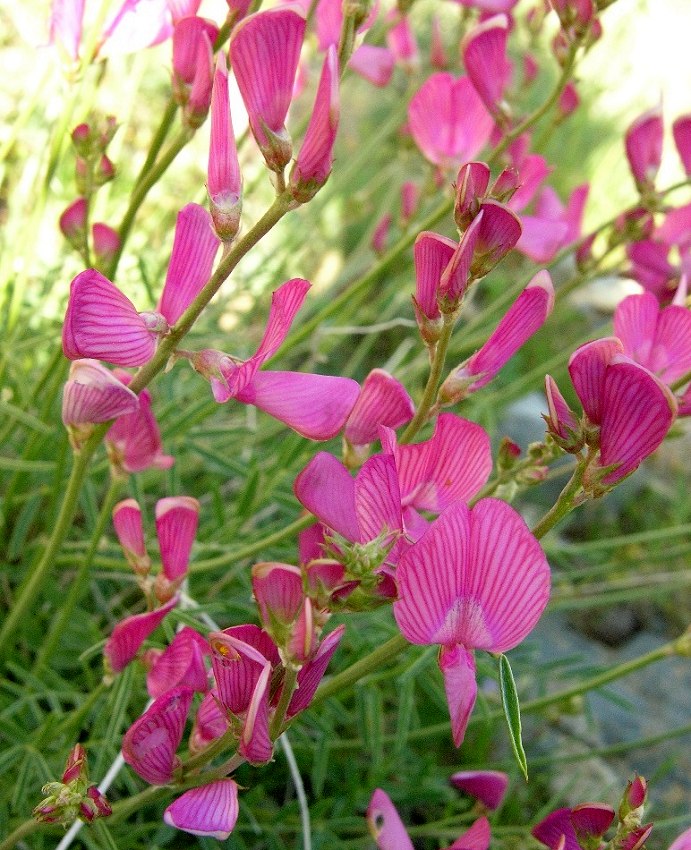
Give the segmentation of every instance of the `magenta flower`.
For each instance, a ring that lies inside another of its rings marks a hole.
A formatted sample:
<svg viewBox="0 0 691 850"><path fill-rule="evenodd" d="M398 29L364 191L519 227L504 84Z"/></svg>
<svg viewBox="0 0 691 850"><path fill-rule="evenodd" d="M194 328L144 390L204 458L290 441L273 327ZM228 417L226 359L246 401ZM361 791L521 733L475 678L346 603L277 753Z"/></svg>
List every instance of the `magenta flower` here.
<svg viewBox="0 0 691 850"><path fill-rule="evenodd" d="M134 659L143 643L160 624L168 613L177 605L178 597L173 597L170 601L153 611L130 616L119 622L106 642L103 652L107 666L114 673L120 672Z"/></svg>
<svg viewBox="0 0 691 850"><path fill-rule="evenodd" d="M676 119L673 124L673 133L675 144L685 172L687 176L691 176L691 115L684 115Z"/></svg>
<svg viewBox="0 0 691 850"><path fill-rule="evenodd" d="M172 781L174 771L179 764L179 760L175 754L181 741L194 692L191 688L179 687L157 698L150 707L128 730L123 738L122 753L124 759L144 780L153 785L165 785Z"/></svg>
<svg viewBox="0 0 691 850"><path fill-rule="evenodd" d="M197 128L205 121L211 102L213 78L213 46L218 34L218 29L212 22L200 17L190 16L182 19L175 25L173 33L173 93L177 102L183 109L183 120L189 127Z"/></svg>
<svg viewBox="0 0 691 850"><path fill-rule="evenodd" d="M59 227L63 235L67 240L75 249L79 250L83 247L88 210L88 203L85 198L79 197L64 210L59 219Z"/></svg>
<svg viewBox="0 0 691 850"><path fill-rule="evenodd" d="M493 125L493 120L467 77L456 78L451 74L442 72L431 75L411 100L408 111L408 121L411 134L424 156L432 163L443 169L457 168L464 162L473 159L489 139Z"/></svg>
<svg viewBox="0 0 691 850"><path fill-rule="evenodd" d="M333 151L339 123L339 78L338 55L335 47L331 46L326 53L314 105L304 139L290 175L290 186L294 198L303 203L311 199L325 183L330 175L333 163Z"/></svg>
<svg viewBox="0 0 691 850"><path fill-rule="evenodd" d="M135 416L140 404L140 399L120 381L116 376L94 359L78 359L71 364L68 380L63 391L62 418L65 425L74 426L107 422L115 418L129 415Z"/></svg>
<svg viewBox="0 0 691 850"><path fill-rule="evenodd" d="M567 808L558 809L550 814L531 830L533 836L552 850L579 850L584 846L598 846L597 842L602 839L614 820L615 814L613 807L600 803L583 803L571 809Z"/></svg>
<svg viewBox="0 0 691 850"><path fill-rule="evenodd" d="M365 44L361 44L353 53L348 63L348 67L377 87L386 87L390 82L393 72L395 61L393 54L388 48Z"/></svg>
<svg viewBox="0 0 691 850"><path fill-rule="evenodd" d="M166 824L194 835L212 837L221 841L227 839L235 825L239 813L238 796L238 784L231 779L221 779L202 786L190 789L168 806L164 813L163 818Z"/></svg>
<svg viewBox="0 0 691 850"><path fill-rule="evenodd" d="M147 689L150 696L156 698L179 685L204 693L208 690L208 677L203 657L209 654L208 642L191 627L183 627L176 635L168 647L157 655L147 675Z"/></svg>
<svg viewBox="0 0 691 850"><path fill-rule="evenodd" d="M565 207L551 187L544 187L537 199L534 215L521 215L522 234L516 246L518 250L537 263L550 262L561 248L571 244L580 237L583 213L589 190L588 184L584 184L574 189Z"/></svg>
<svg viewBox="0 0 691 850"><path fill-rule="evenodd" d="M396 575L400 598L393 606L395 618L402 633L412 644L440 644L439 664L444 677L455 745L460 747L474 705L477 691L473 651L506 652L522 641L537 623L549 599L550 571L544 553L520 516L504 502L494 499L482 499L471 510L463 502L456 502L444 511L419 541L405 551L398 564Z"/></svg>
<svg viewBox="0 0 691 850"><path fill-rule="evenodd" d="M197 710L189 740L189 748L192 753L200 752L216 739L225 733L229 725L225 711L220 706L217 690L211 689L205 696Z"/></svg>
<svg viewBox="0 0 691 850"><path fill-rule="evenodd" d="M230 61L248 114L251 130L270 169L281 172L290 159L292 150L289 136L284 125L292 94L305 28L305 18L294 8L282 7L256 13L242 20L234 29L230 42Z"/></svg>
<svg viewBox="0 0 691 850"><path fill-rule="evenodd" d="M284 663L301 666L312 656L317 638L311 599L305 595L301 570L297 566L273 562L261 562L253 565L251 573L253 595L259 611L262 624L278 648Z"/></svg>
<svg viewBox="0 0 691 850"><path fill-rule="evenodd" d="M344 438L353 446L362 447L374 442L379 436L379 426L383 425L390 428L398 428L412 419L415 409L411 398L401 383L383 369L373 369L366 377L357 400L347 420L344 431Z"/></svg>
<svg viewBox="0 0 691 850"><path fill-rule="evenodd" d="M504 110L503 101L504 92L511 79L512 67L507 55L508 19L505 14L498 14L486 20L468 32L461 42L461 52L466 72L488 112L496 118L502 116Z"/></svg>
<svg viewBox="0 0 691 850"><path fill-rule="evenodd" d="M106 268L110 265L120 249L121 241L118 233L116 230L102 222L95 222L92 226L92 243L95 261L98 266L102 268Z"/></svg>
<svg viewBox="0 0 691 850"><path fill-rule="evenodd" d="M482 347L464 363L449 374L440 391L444 402L455 403L488 384L498 373L508 361L544 323L551 312L554 304L554 291L549 273L544 270L537 273L510 308Z"/></svg>
<svg viewBox="0 0 691 850"><path fill-rule="evenodd" d="M386 37L387 44L393 55L396 62L409 71L414 70L419 64L419 51L416 38L408 16L400 14L394 11L392 15L394 21L393 25L388 31Z"/></svg>
<svg viewBox="0 0 691 850"><path fill-rule="evenodd" d="M486 196L491 174L489 167L483 162L472 161L464 164L459 170L456 182L456 191L454 207L454 218L458 227L462 231L467 229L479 212L481 203Z"/></svg>
<svg viewBox="0 0 691 850"><path fill-rule="evenodd" d="M628 273L634 279L645 289L650 292L662 303L668 302L677 285L679 277L679 269L669 262L670 245L651 239L646 239L630 243L626 247L627 256L631 263Z"/></svg>
<svg viewBox="0 0 691 850"><path fill-rule="evenodd" d="M228 73L225 55L221 50L218 54L211 101L211 133L208 164L207 188L210 200L211 213L216 234L224 241L231 241L235 236L240 225L242 181L229 104Z"/></svg>
<svg viewBox="0 0 691 850"><path fill-rule="evenodd" d="M113 526L128 563L136 572L146 574L150 568L150 560L147 554L145 544L141 510L136 500L128 498L115 505L112 512Z"/></svg>
<svg viewBox="0 0 691 850"><path fill-rule="evenodd" d="M644 113L635 120L626 132L625 141L626 156L637 187L642 192L654 190L654 184L661 162L663 138L663 124L661 107L657 107Z"/></svg>
<svg viewBox="0 0 691 850"><path fill-rule="evenodd" d="M456 788L476 798L489 809L494 810L500 806L504 798L508 786L509 778L507 774L501 771L485 770L463 771L454 773L450 778L451 784Z"/></svg>
<svg viewBox="0 0 691 850"><path fill-rule="evenodd" d="M420 190L416 183L412 181L405 181L401 187L401 221L404 228L408 224L416 212L420 198Z"/></svg>

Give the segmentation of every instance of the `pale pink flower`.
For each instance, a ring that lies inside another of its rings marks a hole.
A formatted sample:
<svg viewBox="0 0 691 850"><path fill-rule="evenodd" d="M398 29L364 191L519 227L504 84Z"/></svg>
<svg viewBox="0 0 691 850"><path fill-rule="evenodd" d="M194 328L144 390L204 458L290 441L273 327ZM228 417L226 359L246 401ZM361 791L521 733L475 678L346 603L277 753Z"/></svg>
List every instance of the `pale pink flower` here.
<svg viewBox="0 0 691 850"><path fill-rule="evenodd" d="M507 55L508 19L505 14L498 14L482 22L467 33L461 43L461 53L466 72L484 105L493 116L500 117L504 111L503 100L504 92L511 79L512 67Z"/></svg>
<svg viewBox="0 0 691 850"><path fill-rule="evenodd" d="M294 198L301 202L309 201L325 183L330 175L333 163L333 150L338 129L340 105L339 98L339 78L338 55L335 47L331 46L326 53L314 105L305 135L290 175L290 187Z"/></svg>
<svg viewBox="0 0 691 850"><path fill-rule="evenodd" d="M363 446L373 442L378 438L380 424L395 429L410 421L414 414L414 403L401 383L383 369L374 369L368 375L363 383L359 396L347 420L344 431L344 437L352 446Z"/></svg>
<svg viewBox="0 0 691 850"><path fill-rule="evenodd" d="M491 652L506 652L522 641L537 623L549 599L550 570L543 552L520 516L507 504L496 499L482 499L471 509L462 502L456 502L444 511L423 537L403 553L396 570L399 598L392 608L401 633L413 644L441 644L439 663L444 677L455 745L460 747L474 705L477 691L473 650L482 649Z"/></svg>
<svg viewBox="0 0 691 850"><path fill-rule="evenodd" d="M625 137L625 149L630 168L638 189L642 192L652 190L661 162L663 138L663 123L661 107L655 107L638 117L627 130Z"/></svg>
<svg viewBox="0 0 691 850"><path fill-rule="evenodd" d="M508 361L542 326L553 309L554 301L554 290L549 273L544 270L537 273L509 309L483 346L464 363L450 373L440 390L442 399L446 402L455 403L483 387L493 379Z"/></svg>
<svg viewBox="0 0 691 850"><path fill-rule="evenodd" d="M691 850L691 827L677 837L669 848L669 850Z"/></svg>
<svg viewBox="0 0 691 850"><path fill-rule="evenodd" d="M135 394L121 383L116 376L94 359L78 359L71 364L68 380L63 391L62 418L65 425L75 426L83 424L95 424L109 421L117 417L136 414L141 402Z"/></svg>
<svg viewBox="0 0 691 850"><path fill-rule="evenodd" d="M192 628L185 626L176 635L168 647L157 655L147 675L147 689L150 696L156 698L179 685L204 693L208 690L208 677L203 657L210 652L207 641Z"/></svg>
<svg viewBox="0 0 691 850"><path fill-rule="evenodd" d="M54 44L62 55L73 62L78 62L82 33L84 9L86 0L53 0L51 10L49 29L49 43Z"/></svg>
<svg viewBox="0 0 691 850"><path fill-rule="evenodd" d="M395 60L393 55L389 48L366 44L361 44L353 53L348 62L348 67L377 87L386 87L390 82L393 72Z"/></svg>
<svg viewBox="0 0 691 850"><path fill-rule="evenodd" d="M209 152L207 185L213 222L217 235L225 241L231 241L235 236L240 225L242 181L231 117L229 98L227 62L223 51L219 51L214 78L211 105L211 132Z"/></svg>
<svg viewBox="0 0 691 850"><path fill-rule="evenodd" d="M115 468L127 473L134 473L150 468L166 469L173 465L174 457L163 454L160 430L152 409L151 395L147 388L139 393L139 406L134 412L117 417L106 435L105 440L110 462ZM115 374L124 385L128 384L132 376L121 370L115 370Z"/></svg>
<svg viewBox="0 0 691 850"><path fill-rule="evenodd" d="M118 623L104 646L104 655L109 668L114 672L120 672L134 659L143 643L160 624L168 613L177 605L179 598L175 597L156 610L128 617Z"/></svg>
<svg viewBox="0 0 691 850"><path fill-rule="evenodd" d="M104 58L135 52L160 43L171 37L173 32L173 17L168 0L124 0L121 6L107 22L102 35L98 55Z"/></svg>
<svg viewBox="0 0 691 850"><path fill-rule="evenodd" d="M576 241L581 235L582 218L589 191L589 184L583 184L572 192L566 205L563 205L556 193L551 187L544 187L536 200L535 215L521 215L522 234L516 246L519 251L538 263L548 262L553 259L558 250Z"/></svg>
<svg viewBox="0 0 691 850"><path fill-rule="evenodd" d="M456 78L451 74L442 72L431 75L411 100L408 111L408 123L412 137L426 158L432 163L443 169L457 168L464 162L473 159L489 139L494 122L467 77Z"/></svg>
<svg viewBox="0 0 691 850"><path fill-rule="evenodd" d="M190 789L168 806L164 813L163 818L168 825L194 835L211 837L222 841L228 838L236 823L239 811L237 783L231 779L220 779L203 786Z"/></svg>
<svg viewBox="0 0 691 850"><path fill-rule="evenodd" d="M180 762L175 753L181 741L194 692L191 688L178 687L157 698L147 711L130 727L123 738L122 753L124 759L144 780L153 785L165 785L172 781L174 771Z"/></svg>
<svg viewBox="0 0 691 850"><path fill-rule="evenodd" d="M673 124L673 134L676 147L685 172L687 176L691 176L691 114L678 117Z"/></svg>
<svg viewBox="0 0 691 850"><path fill-rule="evenodd" d="M496 809L501 805L507 790L509 778L505 772L490 770L472 770L470 771L460 771L453 774L450 778L451 784L456 788L476 798L488 808L492 810Z"/></svg>
<svg viewBox="0 0 691 850"><path fill-rule="evenodd" d="M234 28L230 43L231 64L247 111L252 132L268 165L272 170L281 171L290 160L292 149L289 136L284 125L292 94L305 28L305 18L296 8L280 7L256 13L245 18Z"/></svg>
<svg viewBox="0 0 691 850"><path fill-rule="evenodd" d="M420 57L416 38L408 16L393 11L392 16L395 22L386 35L387 44L393 55L396 62L408 71L412 71L419 65Z"/></svg>
<svg viewBox="0 0 691 850"><path fill-rule="evenodd" d="M214 232L212 219L208 212L200 205L189 203L177 214L173 245L164 285L157 309L165 318L170 326L174 325L199 293L209 279L219 244L219 240Z"/></svg>

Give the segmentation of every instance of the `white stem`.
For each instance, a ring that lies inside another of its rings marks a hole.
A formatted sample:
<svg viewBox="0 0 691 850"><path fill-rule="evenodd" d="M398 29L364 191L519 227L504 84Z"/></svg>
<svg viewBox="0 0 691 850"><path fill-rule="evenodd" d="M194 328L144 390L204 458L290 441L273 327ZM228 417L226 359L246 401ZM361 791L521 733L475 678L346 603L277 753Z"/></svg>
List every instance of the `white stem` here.
<svg viewBox="0 0 691 850"><path fill-rule="evenodd" d="M303 844L304 850L312 850L311 835L311 827L309 809L304 787L297 763L290 743L286 732L276 741L283 749L289 768L292 780L295 788L299 806L301 819L303 838Z"/></svg>

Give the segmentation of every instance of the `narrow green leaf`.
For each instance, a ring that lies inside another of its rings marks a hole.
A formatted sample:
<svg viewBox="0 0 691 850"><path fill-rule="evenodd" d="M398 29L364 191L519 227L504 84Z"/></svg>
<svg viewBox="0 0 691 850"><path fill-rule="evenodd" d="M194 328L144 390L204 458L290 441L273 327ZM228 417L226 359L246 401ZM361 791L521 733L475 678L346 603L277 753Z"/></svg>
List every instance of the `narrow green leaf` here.
<svg viewBox="0 0 691 850"><path fill-rule="evenodd" d="M528 774L527 761L522 741L521 732L522 727L520 713L520 709L516 687L509 661L502 653L499 657L499 676L503 709L506 719L514 756L527 782Z"/></svg>
<svg viewBox="0 0 691 850"><path fill-rule="evenodd" d="M20 423L31 429L44 434L49 434L53 429L51 426L46 424L35 416L8 402L0 399L0 411L3 415Z"/></svg>
<svg viewBox="0 0 691 850"><path fill-rule="evenodd" d="M118 845L107 826L101 820L95 820L93 827L99 838L101 847L108 850L118 850Z"/></svg>
<svg viewBox="0 0 691 850"><path fill-rule="evenodd" d="M56 465L54 461L30 460L25 460L18 458L3 457L0 457L0 470L7 470L23 472L51 472L55 469Z"/></svg>

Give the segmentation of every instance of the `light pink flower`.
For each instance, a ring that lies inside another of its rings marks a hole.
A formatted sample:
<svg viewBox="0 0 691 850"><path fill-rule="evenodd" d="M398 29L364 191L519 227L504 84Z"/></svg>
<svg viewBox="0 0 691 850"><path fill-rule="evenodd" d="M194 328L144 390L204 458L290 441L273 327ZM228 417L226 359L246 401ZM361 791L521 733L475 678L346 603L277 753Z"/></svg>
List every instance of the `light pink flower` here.
<svg viewBox="0 0 691 850"><path fill-rule="evenodd" d="M500 806L504 798L508 786L509 778L507 774L501 771L485 770L458 771L450 777L450 781L453 786L476 798L488 808L494 810Z"/></svg>
<svg viewBox="0 0 691 850"><path fill-rule="evenodd" d="M677 837L669 848L669 850L691 850L691 827Z"/></svg>
<svg viewBox="0 0 691 850"><path fill-rule="evenodd" d="M348 418L344 431L344 438L353 446L363 446L373 442L378 438L380 424L395 429L410 421L414 414L414 405L403 385L383 369L374 369L368 375L363 383L359 396Z"/></svg>
<svg viewBox="0 0 691 850"><path fill-rule="evenodd" d="M675 144L685 172L687 176L691 175L691 115L684 115L676 119L673 124L673 133Z"/></svg>
<svg viewBox="0 0 691 850"><path fill-rule="evenodd" d="M229 99L227 62L223 51L219 51L214 78L211 103L211 132L208 165L207 188L210 200L211 214L216 233L222 240L229 241L234 238L239 228L242 202L242 181L231 117Z"/></svg>
<svg viewBox="0 0 691 850"><path fill-rule="evenodd" d="M628 129L625 136L625 149L630 168L639 191L649 191L654 188L655 179L661 163L663 136L663 124L661 107L656 107L644 113L635 120Z"/></svg>
<svg viewBox="0 0 691 850"><path fill-rule="evenodd" d="M444 677L455 745L460 747L476 697L474 649L505 653L522 641L537 623L549 599L550 570L542 550L520 516L505 503L496 499L482 499L470 510L463 502L456 502L444 511L422 538L404 552L397 566L396 577L400 599L393 606L395 618L402 633L412 644L441 644L439 663Z"/></svg>
<svg viewBox="0 0 691 850"><path fill-rule="evenodd" d="M107 22L102 35L98 55L104 58L135 52L160 43L171 37L173 32L173 18L168 0L124 0L121 6Z"/></svg>
<svg viewBox="0 0 691 850"><path fill-rule="evenodd" d="M340 105L339 98L339 78L338 55L335 47L331 46L326 53L314 105L305 135L290 176L290 185L294 198L301 202L309 201L325 183L330 175L333 163L333 150L338 129Z"/></svg>
<svg viewBox="0 0 691 850"><path fill-rule="evenodd" d="M158 627L165 617L177 604L179 598L175 597L167 603L156 610L128 617L118 623L104 646L104 655L108 665L113 672L120 672L133 660L146 638Z"/></svg>
<svg viewBox="0 0 691 850"><path fill-rule="evenodd" d="M69 376L63 391L62 418L65 425L95 424L109 421L114 418L129 415L136 415L140 402L136 395L121 383L116 376L94 359L78 359L71 364Z"/></svg>
<svg viewBox="0 0 691 850"><path fill-rule="evenodd" d="M420 64L419 51L416 38L408 16L400 14L394 11L392 15L395 22L386 35L387 44L393 55L396 62L407 70L412 71Z"/></svg>
<svg viewBox="0 0 691 850"><path fill-rule="evenodd" d="M82 33L83 19L85 4L85 0L53 0L51 10L49 29L49 43L56 45L61 54L73 62L78 62Z"/></svg>
<svg viewBox="0 0 691 850"><path fill-rule="evenodd" d="M134 473L150 468L166 469L173 465L174 457L163 454L160 430L152 409L151 395L147 388L139 393L139 406L134 412L117 417L108 431L105 438L111 464L116 468L126 473ZM114 370L118 378L125 386L131 380L131 376L121 370Z"/></svg>
<svg viewBox="0 0 691 850"><path fill-rule="evenodd" d="M208 678L203 656L209 654L208 642L192 628L185 626L176 635L168 647L158 655L147 675L147 689L150 696L156 698L178 686L184 686L203 693L208 690Z"/></svg>
<svg viewBox="0 0 691 850"><path fill-rule="evenodd" d="M175 754L181 740L194 692L191 688L179 687L157 698L150 707L128 730L123 738L122 753L125 761L146 781L153 785L166 785L173 779L173 773L180 761Z"/></svg>
<svg viewBox="0 0 691 850"><path fill-rule="evenodd" d="M164 813L163 818L168 825L195 835L211 837L221 841L227 839L235 825L239 813L238 796L238 784L231 779L221 779L202 786L190 789L168 806Z"/></svg>
<svg viewBox="0 0 691 850"><path fill-rule="evenodd" d="M431 75L411 100L408 111L409 128L415 142L428 160L443 169L457 168L464 162L473 159L489 139L493 125L493 120L467 77L456 78L451 74L442 72Z"/></svg>
<svg viewBox="0 0 691 850"><path fill-rule="evenodd" d="M551 261L559 249L571 244L580 237L583 213L589 190L588 184L583 184L572 192L565 207L551 187L544 187L537 199L534 215L521 215L522 234L515 248L536 262L542 263Z"/></svg>
<svg viewBox="0 0 691 850"><path fill-rule="evenodd" d="M348 67L377 87L386 87L391 79L395 62L394 56L389 48L366 44L361 44L353 53L349 60Z"/></svg>
<svg viewBox="0 0 691 850"><path fill-rule="evenodd" d="M512 67L507 55L508 19L505 14L498 14L482 22L467 33L461 42L461 53L466 72L486 108L493 116L498 117L502 114L504 92L511 79Z"/></svg>
<svg viewBox="0 0 691 850"><path fill-rule="evenodd" d="M270 168L281 172L292 156L290 140L284 125L292 94L305 28L305 17L294 7L280 7L256 13L242 20L234 29L230 42L230 55L231 63L249 118L251 130Z"/></svg>

